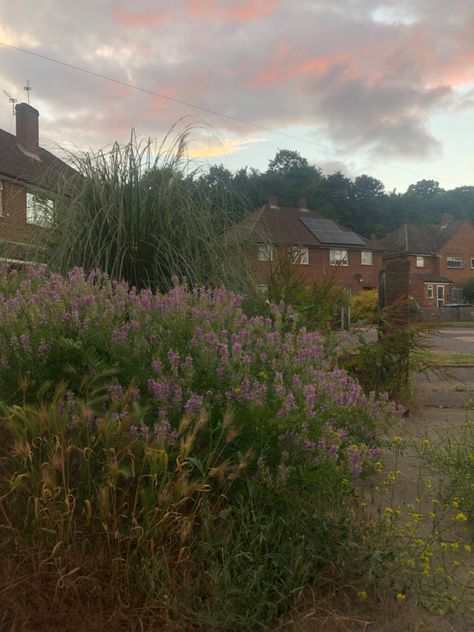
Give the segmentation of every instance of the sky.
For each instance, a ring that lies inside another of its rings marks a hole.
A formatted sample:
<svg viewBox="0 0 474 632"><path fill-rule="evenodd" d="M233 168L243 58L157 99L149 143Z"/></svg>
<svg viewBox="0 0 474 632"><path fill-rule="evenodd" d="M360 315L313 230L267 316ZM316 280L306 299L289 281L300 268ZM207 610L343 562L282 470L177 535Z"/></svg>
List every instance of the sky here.
<svg viewBox="0 0 474 632"><path fill-rule="evenodd" d="M474 183L474 0L317 0L149 0L126 2L115 0L14 0L0 0L0 43L70 64L123 82L116 83L0 45L0 87L19 101L26 100L25 81L31 81L30 103L40 111L40 144L54 152L107 148L115 141L126 142L133 128L139 136L162 139L172 126L193 125L189 153L201 167L220 162L233 171L246 166L265 170L278 149L294 149L326 173L340 171L351 178L366 173L382 180L388 190L404 191L408 185L424 178L438 180L445 189ZM14 132L14 121L8 97L0 90L0 128ZM167 95L177 102L156 95Z"/></svg>

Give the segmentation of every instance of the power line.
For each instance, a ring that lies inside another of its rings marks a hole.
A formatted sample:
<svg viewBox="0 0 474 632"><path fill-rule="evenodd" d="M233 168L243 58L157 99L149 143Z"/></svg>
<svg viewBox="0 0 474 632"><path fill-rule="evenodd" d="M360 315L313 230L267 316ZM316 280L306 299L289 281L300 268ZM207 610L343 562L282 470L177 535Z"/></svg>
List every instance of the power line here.
<svg viewBox="0 0 474 632"><path fill-rule="evenodd" d="M70 63L33 51L8 44L0 41L0 46L12 50L52 63L107 81L153 96L193 109L220 117L233 122L277 135L299 142L310 144L319 148L353 157L366 162L367 158L357 154L332 146L325 145L309 139L300 137L253 122L226 114L222 112L164 94L115 78ZM388 163L383 166L420 177L433 179L459 186L466 186L462 183L444 178L434 177L429 174L419 172ZM373 164L379 164L375 160Z"/></svg>

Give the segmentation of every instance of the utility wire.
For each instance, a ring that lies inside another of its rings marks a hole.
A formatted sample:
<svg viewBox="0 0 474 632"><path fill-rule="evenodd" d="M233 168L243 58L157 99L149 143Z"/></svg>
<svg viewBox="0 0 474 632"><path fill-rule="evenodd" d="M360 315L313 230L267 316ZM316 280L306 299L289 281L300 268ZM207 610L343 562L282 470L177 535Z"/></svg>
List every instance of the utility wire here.
<svg viewBox="0 0 474 632"><path fill-rule="evenodd" d="M79 72L107 81L150 95L193 109L250 127L264 131L296 141L312 145L325 150L342 154L365 161L367 158L357 154L332 146L325 145L312 140L294 135L253 122L226 114L222 112L164 94L115 78L46 55L30 50L8 44L0 41L1 47L23 53L54 64L60 65L75 71ZM435 177L425 173L419 172L388 163L383 166L420 177L433 179L459 186L466 186L462 183L444 178Z"/></svg>

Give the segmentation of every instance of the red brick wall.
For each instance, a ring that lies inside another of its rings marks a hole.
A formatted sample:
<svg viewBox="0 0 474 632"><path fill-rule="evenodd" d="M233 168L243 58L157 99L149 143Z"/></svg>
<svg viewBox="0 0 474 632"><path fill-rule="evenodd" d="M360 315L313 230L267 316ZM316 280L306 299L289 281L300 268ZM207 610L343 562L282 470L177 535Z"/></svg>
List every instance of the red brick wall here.
<svg viewBox="0 0 474 632"><path fill-rule="evenodd" d="M471 258L474 258L474 229L470 222L466 221L457 232L439 251L440 259L440 274L448 278L457 284L461 284L468 278L474 275L474 269L471 268ZM448 268L446 256L463 256L463 267L460 269Z"/></svg>
<svg viewBox="0 0 474 632"><path fill-rule="evenodd" d="M348 251L348 266L330 266L330 249L309 247L309 265L297 265L297 271L305 279L309 281L328 275L335 274L339 284L347 288L350 287L353 294L357 294L361 290L367 287L378 288L379 275L382 265L382 255L378 252L373 252L373 266L361 265L361 256L360 251ZM267 283L271 264L267 262L261 262L257 260L256 252L249 252L249 257L258 283ZM287 256L288 246L274 247L274 266L278 262L278 257ZM362 276L362 282L353 278L358 274Z"/></svg>
<svg viewBox="0 0 474 632"><path fill-rule="evenodd" d="M428 256L424 255L424 267L417 267L416 264L417 257L414 255L410 255L410 256L403 257L410 262L411 267L411 271L415 273L427 273L439 275L439 258L436 256Z"/></svg>
<svg viewBox="0 0 474 632"><path fill-rule="evenodd" d="M3 180L3 214L0 218L0 239L16 242L27 243L34 243L35 239L37 240L38 234L46 229L36 226L27 224L26 219L26 191L24 187L16 183Z"/></svg>

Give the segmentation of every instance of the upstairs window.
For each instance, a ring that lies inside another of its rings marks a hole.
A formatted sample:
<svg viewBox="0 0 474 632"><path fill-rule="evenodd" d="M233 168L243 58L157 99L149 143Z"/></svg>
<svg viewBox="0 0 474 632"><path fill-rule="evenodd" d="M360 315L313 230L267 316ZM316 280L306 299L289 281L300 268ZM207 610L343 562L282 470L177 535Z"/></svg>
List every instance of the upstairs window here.
<svg viewBox="0 0 474 632"><path fill-rule="evenodd" d="M447 268L458 269L462 269L463 267L463 260L462 256L447 256L446 259L447 264Z"/></svg>
<svg viewBox="0 0 474 632"><path fill-rule="evenodd" d="M348 250L342 250L330 249L330 266L348 266Z"/></svg>
<svg viewBox="0 0 474 632"><path fill-rule="evenodd" d="M309 265L309 249L306 247L290 246L288 250L291 263L302 265Z"/></svg>
<svg viewBox="0 0 474 632"><path fill-rule="evenodd" d="M269 244L259 243L257 250L257 255L258 261L262 261L266 262L273 261L273 245Z"/></svg>
<svg viewBox="0 0 474 632"><path fill-rule="evenodd" d="M423 256L416 256L416 267L420 268L424 268L425 266L425 257Z"/></svg>
<svg viewBox="0 0 474 632"><path fill-rule="evenodd" d="M369 251L361 251L361 265L373 265L373 252Z"/></svg>
<svg viewBox="0 0 474 632"><path fill-rule="evenodd" d="M53 200L44 195L45 194L27 192L27 196L26 213L27 223L42 226L47 226L51 223L54 210L54 205Z"/></svg>

